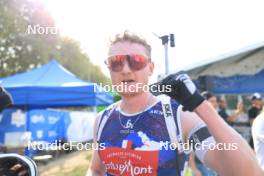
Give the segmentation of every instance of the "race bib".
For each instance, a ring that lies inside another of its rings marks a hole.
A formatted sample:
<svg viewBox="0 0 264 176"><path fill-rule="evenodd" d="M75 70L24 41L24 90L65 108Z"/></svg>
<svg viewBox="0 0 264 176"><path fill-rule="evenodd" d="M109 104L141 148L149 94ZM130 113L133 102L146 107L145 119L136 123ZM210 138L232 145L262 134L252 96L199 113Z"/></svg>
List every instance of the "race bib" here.
<svg viewBox="0 0 264 176"><path fill-rule="evenodd" d="M107 172L108 173L113 175L132 176L140 175L141 176L156 176L157 174L159 151L141 151L129 149L114 147L109 147L104 150L99 150L100 157L102 161L106 168Z"/></svg>

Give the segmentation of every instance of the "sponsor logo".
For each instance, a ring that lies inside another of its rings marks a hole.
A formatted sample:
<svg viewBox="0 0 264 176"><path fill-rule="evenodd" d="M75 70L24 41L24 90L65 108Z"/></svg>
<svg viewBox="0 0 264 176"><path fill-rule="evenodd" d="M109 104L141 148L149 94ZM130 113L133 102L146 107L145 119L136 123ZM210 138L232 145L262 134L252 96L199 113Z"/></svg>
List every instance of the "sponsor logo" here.
<svg viewBox="0 0 264 176"><path fill-rule="evenodd" d="M165 117L169 117L173 115L171 109L170 104L164 104L165 112Z"/></svg>
<svg viewBox="0 0 264 176"><path fill-rule="evenodd" d="M149 112L150 114L163 115L163 111L152 109L154 110L152 110ZM160 116L156 116L154 117L158 117Z"/></svg>
<svg viewBox="0 0 264 176"><path fill-rule="evenodd" d="M120 132L120 134L129 134L134 133L136 132L132 129L121 129Z"/></svg>
<svg viewBox="0 0 264 176"><path fill-rule="evenodd" d="M158 161L159 151L141 151L129 149L127 148L109 147L104 150L100 150L99 153L100 157L105 165L108 173L110 174L117 175L134 176L138 175L143 176L156 176L157 174Z"/></svg>
<svg viewBox="0 0 264 176"><path fill-rule="evenodd" d="M59 119L59 117L49 116L48 119L48 123L51 124L56 124Z"/></svg>
<svg viewBox="0 0 264 176"><path fill-rule="evenodd" d="M15 127L19 127L22 126L26 124L26 117L25 112L24 114L21 110L17 110L17 111L12 113L11 118L11 124L17 126Z"/></svg>
<svg viewBox="0 0 264 176"><path fill-rule="evenodd" d="M133 126L133 123L132 125L131 119L129 119L126 124L125 127L126 128L131 128L132 130Z"/></svg>
<svg viewBox="0 0 264 176"><path fill-rule="evenodd" d="M43 115L33 115L31 119L31 122L35 124L38 123L45 123L45 119Z"/></svg>
<svg viewBox="0 0 264 176"><path fill-rule="evenodd" d="M132 165L131 162L132 164L131 160L128 160L123 163L119 163L119 164L111 162L107 164L104 165L106 165L106 169L109 170L119 171L120 173L120 175L122 175L126 173L130 173L130 175L137 175L148 174L152 174L153 172L153 168L149 165L145 167L135 166Z"/></svg>

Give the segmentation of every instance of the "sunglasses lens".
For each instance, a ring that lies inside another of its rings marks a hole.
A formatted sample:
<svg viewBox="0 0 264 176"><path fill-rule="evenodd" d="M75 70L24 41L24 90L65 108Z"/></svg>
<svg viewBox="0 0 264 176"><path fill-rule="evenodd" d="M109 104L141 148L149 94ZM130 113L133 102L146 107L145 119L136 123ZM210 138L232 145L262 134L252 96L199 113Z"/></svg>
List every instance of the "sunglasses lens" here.
<svg viewBox="0 0 264 176"><path fill-rule="evenodd" d="M117 56L112 56L108 58L108 65L111 70L115 72L119 72L122 71L126 57L128 56L124 55L115 55Z"/></svg>
<svg viewBox="0 0 264 176"><path fill-rule="evenodd" d="M125 60L127 60L129 65L130 69L136 71L140 70L146 67L148 60L145 56L139 55L116 55L108 58L107 66L108 65L111 71L118 72L122 71L123 68L125 63Z"/></svg>
<svg viewBox="0 0 264 176"><path fill-rule="evenodd" d="M139 55L130 55L129 59L128 61L131 69L134 70L140 70L146 67L148 60L145 56Z"/></svg>

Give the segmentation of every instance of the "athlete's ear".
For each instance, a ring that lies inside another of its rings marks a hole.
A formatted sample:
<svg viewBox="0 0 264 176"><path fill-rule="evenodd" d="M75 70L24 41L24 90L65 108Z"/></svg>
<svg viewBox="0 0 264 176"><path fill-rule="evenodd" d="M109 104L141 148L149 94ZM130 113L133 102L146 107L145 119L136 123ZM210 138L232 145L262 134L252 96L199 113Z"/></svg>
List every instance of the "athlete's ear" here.
<svg viewBox="0 0 264 176"><path fill-rule="evenodd" d="M150 69L149 75L150 77L153 73L154 69L154 62L151 61L149 64L149 71Z"/></svg>

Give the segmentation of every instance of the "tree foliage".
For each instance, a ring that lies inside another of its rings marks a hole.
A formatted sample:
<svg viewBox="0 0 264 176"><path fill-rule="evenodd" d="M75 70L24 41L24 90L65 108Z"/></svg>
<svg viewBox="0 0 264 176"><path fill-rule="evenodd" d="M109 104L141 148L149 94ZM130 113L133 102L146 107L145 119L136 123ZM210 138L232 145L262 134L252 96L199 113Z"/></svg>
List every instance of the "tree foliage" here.
<svg viewBox="0 0 264 176"><path fill-rule="evenodd" d="M42 27L56 27L53 19L41 3L37 1L23 0L0 0L0 77L3 77L31 69L48 62L51 59L56 58L61 64L82 79L92 82L96 82L109 83L109 79L101 72L100 68L92 63L87 55L80 48L79 43L69 38L61 37L59 33L47 33L43 34L37 33L29 33L28 29L38 25Z"/></svg>

